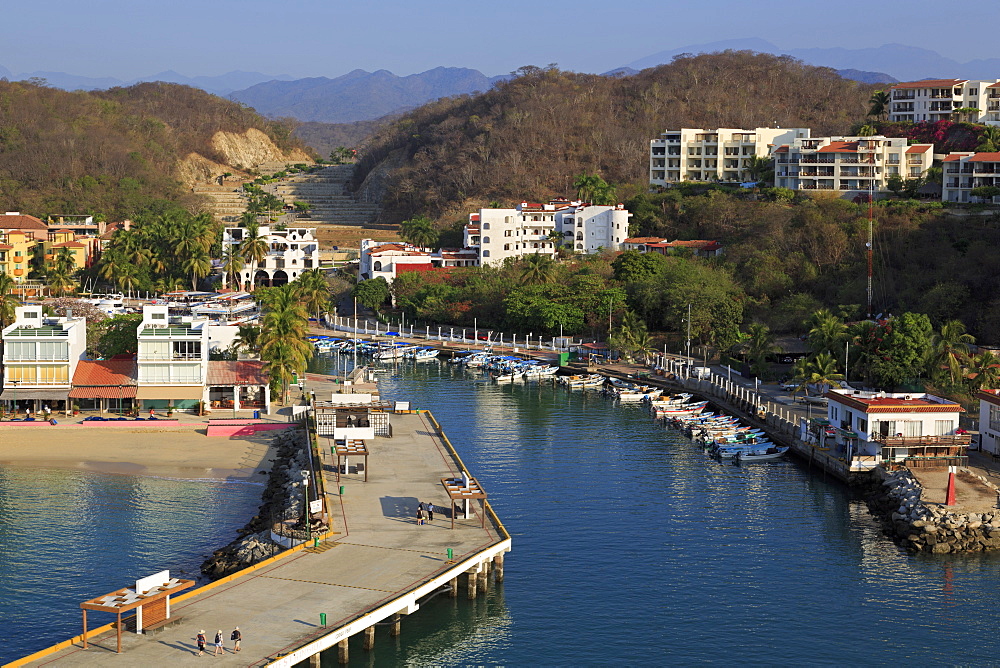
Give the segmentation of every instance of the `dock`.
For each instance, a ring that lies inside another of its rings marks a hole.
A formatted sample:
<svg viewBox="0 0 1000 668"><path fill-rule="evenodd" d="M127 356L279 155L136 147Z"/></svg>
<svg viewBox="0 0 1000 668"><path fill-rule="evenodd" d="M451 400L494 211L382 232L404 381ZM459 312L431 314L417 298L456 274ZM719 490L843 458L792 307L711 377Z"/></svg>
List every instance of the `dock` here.
<svg viewBox="0 0 1000 668"><path fill-rule="evenodd" d="M131 665L197 665L207 660L197 655L196 634L203 629L210 643L205 654L212 654L215 631L222 629L227 653L211 661L232 665L292 666L303 661L320 666L320 652L337 646L339 661L347 662L348 638L363 633L364 648L371 648L380 636L397 636L406 616L417 613L424 599L432 595L477 597L503 579L503 557L511 548L511 538L484 498L453 515L452 499L441 481L471 476L432 414L420 410L390 413L391 435L368 439L366 467L336 471L334 439L320 435L319 442L331 531L315 543L305 542L242 572L175 597L170 604L172 623L151 634L123 633L122 654L116 655L116 631L110 624L90 632L86 650L79 636L10 665L45 665L104 666L119 660ZM434 521L422 526L415 523L418 502L435 505ZM235 655L229 633L238 625L243 635L242 651ZM109 583L109 589L129 583Z"/></svg>

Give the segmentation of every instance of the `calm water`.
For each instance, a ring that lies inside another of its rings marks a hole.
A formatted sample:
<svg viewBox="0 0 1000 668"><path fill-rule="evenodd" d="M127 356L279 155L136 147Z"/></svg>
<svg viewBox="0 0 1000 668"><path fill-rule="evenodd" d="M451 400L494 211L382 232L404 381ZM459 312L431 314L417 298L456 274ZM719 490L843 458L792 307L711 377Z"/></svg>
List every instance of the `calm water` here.
<svg viewBox="0 0 1000 668"><path fill-rule="evenodd" d="M593 393L569 392L550 385L498 386L444 364L425 363L382 375L384 395L432 410L491 496L492 503L514 536L514 550L506 560L506 583L475 602L439 596L403 623L403 636L394 640L381 628L374 653L352 644L353 663L377 665L682 665L737 662L752 665L991 665L1000 650L994 622L1000 612L1000 557L910 557L881 536L862 504L835 482L827 483L791 461L737 467L715 463L685 440L655 426L638 407L616 405ZM256 509L260 486L174 481L51 470L0 469L0 627L4 632L0 662L79 633L79 601L164 567L195 571L203 556L226 542ZM335 666L335 656L324 656L324 665Z"/></svg>
<svg viewBox="0 0 1000 668"><path fill-rule="evenodd" d="M134 579L170 568L172 574L197 579L201 562L213 551L235 538L235 532L255 514L263 488L261 484L212 481L187 481L42 468L0 467L0 627L4 636L0 648L0 664L59 642L81 632L80 602L135 583ZM113 615L89 614L91 626L113 621Z"/></svg>
<svg viewBox="0 0 1000 668"><path fill-rule="evenodd" d="M993 631L1000 608L1000 557L931 558L910 556L882 537L863 504L839 484L809 473L796 462L769 462L740 467L717 464L676 434L656 427L639 407L615 405L593 392L570 392L552 385L496 386L446 364L420 363L382 374L383 395L432 410L466 461L491 494L491 502L514 536L514 549L505 562L506 583L477 601L439 597L403 623L403 635L396 642L381 628L375 652L351 645L352 660L357 665L630 665L738 663L754 665L987 665L996 664L1000 641ZM331 653L323 665L337 665Z"/></svg>

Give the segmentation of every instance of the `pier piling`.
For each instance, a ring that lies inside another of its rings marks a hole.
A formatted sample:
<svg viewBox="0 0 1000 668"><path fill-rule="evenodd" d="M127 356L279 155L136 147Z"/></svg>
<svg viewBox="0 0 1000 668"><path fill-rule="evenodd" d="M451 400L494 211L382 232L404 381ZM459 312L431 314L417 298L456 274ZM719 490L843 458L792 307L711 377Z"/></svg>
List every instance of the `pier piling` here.
<svg viewBox="0 0 1000 668"><path fill-rule="evenodd" d="M348 638L344 638L338 642L338 662L341 664L345 664L349 663L349 645Z"/></svg>
<svg viewBox="0 0 1000 668"><path fill-rule="evenodd" d="M363 648L366 650L371 650L374 648L375 640L375 626L371 626L364 629Z"/></svg>
<svg viewBox="0 0 1000 668"><path fill-rule="evenodd" d="M453 598L457 598L458 594L458 590L459 584L458 577L450 579L449 586L450 586L449 597Z"/></svg>
<svg viewBox="0 0 1000 668"><path fill-rule="evenodd" d="M477 594L477 586L478 574L474 571L469 571L467 574L467 588L468 592L467 597L471 600L476 598Z"/></svg>
<svg viewBox="0 0 1000 668"><path fill-rule="evenodd" d="M495 581L499 583L503 582L504 574L504 559L503 554L499 554L493 557L493 566L495 574Z"/></svg>
<svg viewBox="0 0 1000 668"><path fill-rule="evenodd" d="M477 583L478 595L485 595L488 593L489 583L489 560L481 564L477 577L478 582Z"/></svg>
<svg viewBox="0 0 1000 668"><path fill-rule="evenodd" d="M390 636L394 637L398 637L401 632L401 614L396 614L392 616L392 623L390 627Z"/></svg>
<svg viewBox="0 0 1000 668"><path fill-rule="evenodd" d="M320 668L321 664L321 653L317 652L309 657L309 664L310 668Z"/></svg>

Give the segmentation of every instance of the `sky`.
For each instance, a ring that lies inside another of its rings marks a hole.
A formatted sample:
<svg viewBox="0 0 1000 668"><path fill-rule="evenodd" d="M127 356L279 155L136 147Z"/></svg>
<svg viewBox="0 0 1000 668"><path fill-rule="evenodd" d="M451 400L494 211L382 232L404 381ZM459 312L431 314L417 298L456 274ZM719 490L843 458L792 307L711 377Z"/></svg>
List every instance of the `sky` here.
<svg viewBox="0 0 1000 668"><path fill-rule="evenodd" d="M386 69L403 76L440 66L470 67L489 75L504 74L524 65L558 64L562 69L600 73L667 49L728 39L759 37L784 48L827 47L865 48L895 42L930 48L961 62L996 56L995 33L1000 17L1000 4L994 0L966 0L959 11L949 11L946 0L840 0L834 3L820 0L601 0L464 0L197 0L9 0L0 12L5 27L0 38L0 65L16 74L49 71L128 80L170 70L189 76L216 75L239 69L292 77L337 76L355 69Z"/></svg>

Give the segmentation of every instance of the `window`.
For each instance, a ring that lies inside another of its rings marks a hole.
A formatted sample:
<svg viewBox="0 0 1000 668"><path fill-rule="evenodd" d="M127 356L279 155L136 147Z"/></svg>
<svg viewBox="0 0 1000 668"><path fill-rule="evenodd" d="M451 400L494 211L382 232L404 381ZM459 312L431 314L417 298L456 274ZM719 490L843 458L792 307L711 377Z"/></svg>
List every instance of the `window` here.
<svg viewBox="0 0 1000 668"><path fill-rule="evenodd" d="M954 420L935 420L935 430L934 435L948 435L954 430Z"/></svg>
<svg viewBox="0 0 1000 668"><path fill-rule="evenodd" d="M33 360L35 351L35 342L13 341L7 341L6 346L6 357L10 360Z"/></svg>
<svg viewBox="0 0 1000 668"><path fill-rule="evenodd" d="M483 223L482 228L483 229L490 229L490 225L487 221L486 223Z"/></svg>
<svg viewBox="0 0 1000 668"><path fill-rule="evenodd" d="M989 427L991 431L1000 432L1000 407L991 405L989 415Z"/></svg>
<svg viewBox="0 0 1000 668"><path fill-rule="evenodd" d="M165 320L167 314L165 313L153 313L151 314L150 315L150 319L153 320Z"/></svg>
<svg viewBox="0 0 1000 668"><path fill-rule="evenodd" d="M373 264L373 271L382 271L382 264L379 260Z"/></svg>
<svg viewBox="0 0 1000 668"><path fill-rule="evenodd" d="M38 354L38 360L61 360L68 359L68 344L65 342L55 342L43 341L38 344L39 349Z"/></svg>
<svg viewBox="0 0 1000 668"><path fill-rule="evenodd" d="M169 359L170 355L170 341L141 341L139 347L139 359L164 360Z"/></svg>
<svg viewBox="0 0 1000 668"><path fill-rule="evenodd" d="M512 230L508 230L510 229L504 231L504 236L507 237L511 237L512 235Z"/></svg>
<svg viewBox="0 0 1000 668"><path fill-rule="evenodd" d="M161 364L144 364L139 366L139 382L163 384L164 383L169 383L169 365Z"/></svg>
<svg viewBox="0 0 1000 668"><path fill-rule="evenodd" d="M181 383L199 383L201 380L200 365L185 365L181 366L177 366L172 369L173 381Z"/></svg>
<svg viewBox="0 0 1000 668"><path fill-rule="evenodd" d="M482 252L482 256L485 257L489 257L490 255L490 251L488 250L483 250Z"/></svg>
<svg viewBox="0 0 1000 668"><path fill-rule="evenodd" d="M865 419L860 418L862 417L856 417L856 430L860 432L867 433L868 421Z"/></svg>
<svg viewBox="0 0 1000 668"><path fill-rule="evenodd" d="M32 385L36 383L36 368L32 366L7 365L5 371L5 386L12 387L14 383L21 384L27 384Z"/></svg>
<svg viewBox="0 0 1000 668"><path fill-rule="evenodd" d="M490 243L490 239L487 235L487 237L483 237L483 242L484 244L488 244Z"/></svg>
<svg viewBox="0 0 1000 668"><path fill-rule="evenodd" d="M69 383L68 365L42 365L38 367L38 384L43 385L60 385Z"/></svg>
<svg viewBox="0 0 1000 668"><path fill-rule="evenodd" d="M921 436L922 428L922 422L918 421L908 421L902 423L903 427L903 437L912 438Z"/></svg>
<svg viewBox="0 0 1000 668"><path fill-rule="evenodd" d="M175 341L173 344L173 359L201 359L201 341Z"/></svg>
<svg viewBox="0 0 1000 668"><path fill-rule="evenodd" d="M508 251L510 250L510 244L504 244L503 250Z"/></svg>

